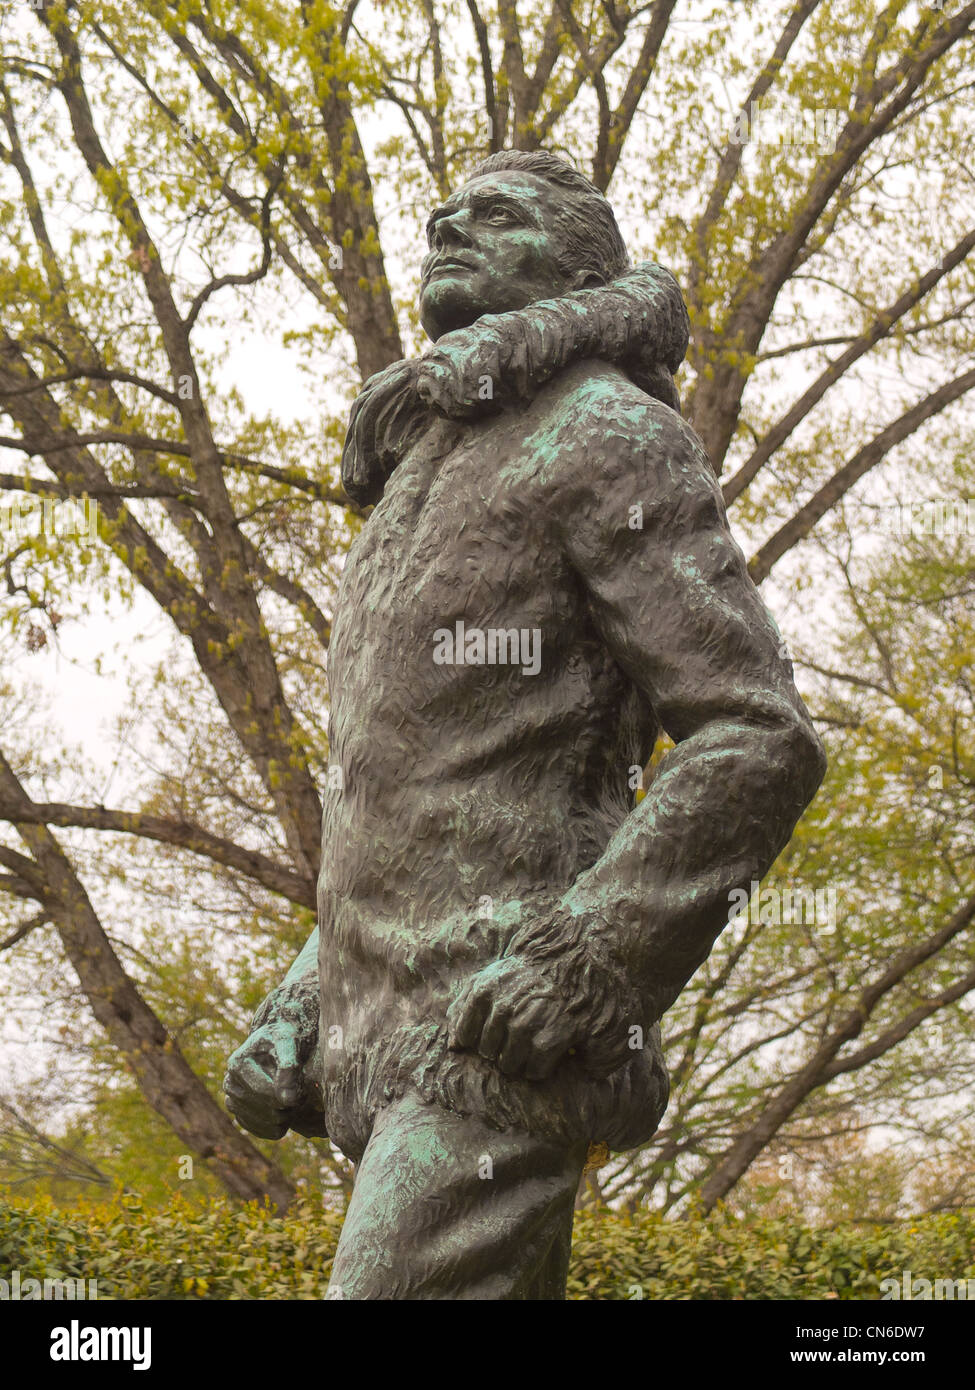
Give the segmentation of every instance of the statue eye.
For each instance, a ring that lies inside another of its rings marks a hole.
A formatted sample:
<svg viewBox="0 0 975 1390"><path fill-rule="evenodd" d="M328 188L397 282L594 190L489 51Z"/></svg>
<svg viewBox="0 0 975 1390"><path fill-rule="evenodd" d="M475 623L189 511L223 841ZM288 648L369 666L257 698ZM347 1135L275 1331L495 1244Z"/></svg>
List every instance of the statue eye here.
<svg viewBox="0 0 975 1390"><path fill-rule="evenodd" d="M517 215L510 209L502 205L496 205L489 209L486 216L486 220L490 222L511 223L517 222Z"/></svg>

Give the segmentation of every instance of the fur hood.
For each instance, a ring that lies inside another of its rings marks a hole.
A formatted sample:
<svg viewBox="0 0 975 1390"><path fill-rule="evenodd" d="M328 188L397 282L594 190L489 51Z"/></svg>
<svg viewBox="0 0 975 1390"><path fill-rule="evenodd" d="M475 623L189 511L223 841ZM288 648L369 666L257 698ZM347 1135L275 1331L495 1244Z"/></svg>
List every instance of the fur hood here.
<svg viewBox="0 0 975 1390"><path fill-rule="evenodd" d="M618 364L643 391L679 412L680 404L673 377L684 358L689 339L689 321L678 284L668 270L646 261L604 286L582 290L501 314L484 316L469 327L445 335L422 357L395 363L369 379L353 405L342 461L342 484L348 496L361 507L379 502L386 482L431 410L451 419L475 419L531 399L544 384L571 362L592 357Z"/></svg>

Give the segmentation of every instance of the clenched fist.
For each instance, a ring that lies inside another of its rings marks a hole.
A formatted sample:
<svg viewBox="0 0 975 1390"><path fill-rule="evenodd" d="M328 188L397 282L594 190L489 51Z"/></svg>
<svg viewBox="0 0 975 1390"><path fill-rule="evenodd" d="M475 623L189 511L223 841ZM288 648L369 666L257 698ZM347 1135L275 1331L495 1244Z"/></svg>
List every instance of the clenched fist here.
<svg viewBox="0 0 975 1390"><path fill-rule="evenodd" d="M229 1059L224 1085L227 1107L244 1128L263 1139L279 1139L290 1129L307 1137L326 1137L319 1080L320 1056L318 1049L318 995L317 980L282 986L268 996L254 1018L250 1035Z"/></svg>

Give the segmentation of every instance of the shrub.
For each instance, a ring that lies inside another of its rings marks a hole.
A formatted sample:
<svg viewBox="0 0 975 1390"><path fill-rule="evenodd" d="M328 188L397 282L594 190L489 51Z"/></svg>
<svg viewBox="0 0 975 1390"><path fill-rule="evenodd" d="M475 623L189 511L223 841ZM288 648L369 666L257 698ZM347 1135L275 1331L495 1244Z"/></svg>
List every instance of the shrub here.
<svg viewBox="0 0 975 1390"><path fill-rule="evenodd" d="M675 1222L651 1213L623 1214L602 1210L577 1215L567 1296L574 1300L867 1300L881 1297L880 1281L909 1269L914 1278L975 1280L975 1211L931 1216L888 1227L809 1228L781 1219L742 1221L723 1211ZM343 1216L313 1200L302 1201L283 1218L253 1204L238 1207L220 1199L191 1205L177 1196L161 1209L148 1209L139 1198L121 1193L108 1203L64 1210L45 1200L0 1199L0 1278L19 1268L22 1277L96 1279L99 1298L250 1300L323 1298Z"/></svg>

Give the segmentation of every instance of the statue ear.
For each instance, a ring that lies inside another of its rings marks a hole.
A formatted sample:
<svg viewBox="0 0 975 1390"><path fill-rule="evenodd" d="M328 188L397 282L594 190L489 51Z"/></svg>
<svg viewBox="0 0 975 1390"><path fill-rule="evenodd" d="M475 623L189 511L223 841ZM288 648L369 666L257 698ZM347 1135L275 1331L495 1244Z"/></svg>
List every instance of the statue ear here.
<svg viewBox="0 0 975 1390"><path fill-rule="evenodd" d="M590 269L588 270L579 270L573 278L572 290L588 289L600 287L606 283L604 278L594 271Z"/></svg>

